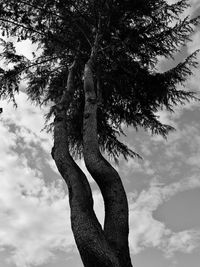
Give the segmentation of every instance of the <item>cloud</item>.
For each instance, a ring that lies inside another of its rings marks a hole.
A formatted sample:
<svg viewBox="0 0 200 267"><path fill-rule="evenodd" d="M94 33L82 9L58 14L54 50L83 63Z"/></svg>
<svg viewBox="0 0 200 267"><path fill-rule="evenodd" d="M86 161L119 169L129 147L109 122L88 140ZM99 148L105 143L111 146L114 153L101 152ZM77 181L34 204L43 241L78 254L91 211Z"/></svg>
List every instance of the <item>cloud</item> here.
<svg viewBox="0 0 200 267"><path fill-rule="evenodd" d="M164 223L157 220L153 218L153 212L161 205L168 200L173 196L181 192L199 187L200 189L200 177L191 177L188 179L184 179L178 182L165 186L158 184L154 181L148 190L144 190L137 196L132 199L129 196L130 208L130 235L129 240L130 246L132 253L136 254L147 247L155 247L160 249L164 252L167 257L172 256L174 252L179 251L185 253L191 253L195 248L200 246L200 230L195 230L191 229L184 231L176 233L166 227Z"/></svg>
<svg viewBox="0 0 200 267"><path fill-rule="evenodd" d="M152 142L146 143L147 149L152 151L152 155L159 154L159 156L155 161L155 157L151 157L150 161L152 166L156 164L158 170L164 170L164 167L169 174L170 168L172 172L172 176L176 170L180 173L184 170L189 175L199 173L200 155L200 139L199 135L200 127L198 122L199 110L195 109L183 113L178 119L176 119L177 124L176 131L170 133L166 141L161 136L151 136ZM161 172L160 175L164 175Z"/></svg>
<svg viewBox="0 0 200 267"><path fill-rule="evenodd" d="M66 195L61 187L53 185L47 187L42 179L42 173L29 167L27 163L27 159L22 155L20 156L15 150L18 137L10 131L9 127L1 122L0 127L1 142L0 145L0 173L1 177L0 182L0 248L10 247L11 252L11 260L15 262L17 266L24 267L34 264L37 265L46 261L53 256L52 250L59 249L73 249L74 243L70 228L68 200Z"/></svg>
<svg viewBox="0 0 200 267"><path fill-rule="evenodd" d="M152 166L151 162L149 160L145 159L141 160L141 159L132 158L127 161L123 160L122 161L120 165L120 172L122 173L123 177L126 177L130 176L131 173L137 173L144 174L150 176L154 175L156 171ZM143 146L142 148L143 152L146 148L145 153L147 150L148 149ZM125 179L127 178L123 178ZM144 143L143 144L144 146Z"/></svg>
<svg viewBox="0 0 200 267"><path fill-rule="evenodd" d="M199 0L188 0L188 2L190 6L190 7L186 9L182 16L182 17L189 16L187 15L192 16L193 16L195 12L196 12L199 7L200 9L200 4ZM176 3L179 1L177 0L166 0L167 3L171 5Z"/></svg>
<svg viewBox="0 0 200 267"><path fill-rule="evenodd" d="M200 90L200 85L199 87L200 82L200 78L199 74L200 68L200 52L198 52L196 59L196 60L198 63L199 64L197 68L193 70L193 74L189 79L187 85L190 89L192 91L194 91L198 93L198 97L199 96ZM199 49L200 49L200 33L199 28L191 37L191 42L188 42L187 46L188 54L190 54L194 52ZM199 107L198 103L195 104ZM200 3L199 1L199 5L200 7Z"/></svg>
<svg viewBox="0 0 200 267"><path fill-rule="evenodd" d="M1 101L1 107L3 108L3 112L1 115L1 119L6 122L12 124L16 125L22 129L23 129L20 134L23 137L28 139L25 141L33 142L44 141L41 144L45 150L51 142L50 134L49 136L45 131L40 131L43 129L45 120L44 121L44 116L47 111L47 107L46 109L36 106L29 101L28 102L28 97L26 93L20 92L16 97L16 101L18 105L17 109L14 108L11 102L10 102L5 101L7 100ZM34 139L33 137L32 139L33 135L34 133Z"/></svg>
<svg viewBox="0 0 200 267"><path fill-rule="evenodd" d="M172 257L174 253L178 251L184 253L192 253L195 249L199 248L200 244L200 231L190 230L186 230L178 233L173 233L164 243L164 249L166 257Z"/></svg>
<svg viewBox="0 0 200 267"><path fill-rule="evenodd" d="M165 144L165 155L169 158L173 159L171 158L177 159L179 163L184 163L184 165L190 165L195 166L199 168L200 158L200 142L199 131L200 129L198 124L194 122L193 124L192 121L189 125L187 124L184 128L180 128L175 132L169 135L167 142Z"/></svg>
<svg viewBox="0 0 200 267"><path fill-rule="evenodd" d="M199 49L200 49L200 32L198 31L197 31L191 36L191 40L192 41L188 42L187 47L188 53L190 54L194 52Z"/></svg>
<svg viewBox="0 0 200 267"><path fill-rule="evenodd" d="M14 108L12 103L5 100L1 101L0 105L3 109L3 112L0 116L0 121L9 128L11 132L15 135L16 139L16 146L18 151L21 150L33 163L37 169L41 170L41 163L48 165L54 173L58 174L58 172L50 153L53 145L53 140L52 135L47 133L46 131L41 131L44 127L45 121L44 116L47 112L48 108L49 107L41 108L28 101L28 97L26 93L20 91L18 95L16 95L16 100L18 107ZM42 167L47 167L46 165Z"/></svg>
<svg viewBox="0 0 200 267"><path fill-rule="evenodd" d="M18 42L15 41L15 45L17 54L22 54L26 57L31 60L32 58L33 60L33 52L38 54L36 55L39 55L41 52L41 50L38 50L38 45L37 43L33 44L30 40L26 39L28 40L25 40Z"/></svg>

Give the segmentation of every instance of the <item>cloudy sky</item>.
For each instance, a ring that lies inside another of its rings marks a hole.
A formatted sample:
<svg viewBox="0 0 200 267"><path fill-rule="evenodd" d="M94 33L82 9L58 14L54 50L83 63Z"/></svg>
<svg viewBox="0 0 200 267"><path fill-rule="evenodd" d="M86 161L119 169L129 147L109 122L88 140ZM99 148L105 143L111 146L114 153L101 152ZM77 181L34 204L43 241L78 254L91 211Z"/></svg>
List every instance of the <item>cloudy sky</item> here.
<svg viewBox="0 0 200 267"><path fill-rule="evenodd" d="M165 140L158 136L152 136L140 130L137 134L134 129L128 128L126 142L143 156L143 160L132 159L127 162L121 160L118 168L128 194L130 209L130 236L129 240L134 267L198 267L200 260L200 214L199 210L200 196L200 134L199 103L189 103L183 107L177 107L175 113L169 114L164 111L158 113L161 120L174 126L176 130ZM44 124L43 116L46 111L34 106L27 99L24 89L17 97L18 108L14 109L11 102L1 101L0 105L5 110L0 116L0 134L1 138L0 149L0 266L9 267L62 267L67 266L82 267L74 242L70 227L68 199L66 186L62 181L50 156L52 141L51 136L42 131ZM101 223L104 215L102 199L97 188L90 178L94 194L95 208ZM184 50L185 56L200 47L200 33L198 29L191 37L192 41ZM195 90L200 93L200 68L194 71L194 76L189 79L186 85L188 89ZM33 47L29 42L17 43L17 50L30 58ZM200 12L200 0L191 0L192 7L186 13L194 15ZM162 59L158 67L163 71L173 64ZM80 166L85 170L83 162L79 162ZM176 58L182 58L178 54ZM200 53L198 59L200 63Z"/></svg>

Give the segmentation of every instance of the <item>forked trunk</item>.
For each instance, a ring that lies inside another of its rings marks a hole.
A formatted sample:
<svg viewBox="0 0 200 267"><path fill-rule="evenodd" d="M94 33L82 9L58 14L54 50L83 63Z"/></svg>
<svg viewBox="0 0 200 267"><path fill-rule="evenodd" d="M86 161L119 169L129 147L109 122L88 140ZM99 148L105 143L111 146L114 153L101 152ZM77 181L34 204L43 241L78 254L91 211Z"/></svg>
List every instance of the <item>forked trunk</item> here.
<svg viewBox="0 0 200 267"><path fill-rule="evenodd" d="M117 257L111 248L108 244L101 226L97 219L93 209L93 200L91 190L89 184L85 175L71 157L69 152L67 128L66 111L68 108L73 95L73 67L69 72L67 88L63 95L63 97L60 102L56 105L55 110L54 133L54 146L52 150L52 156L61 175L67 184L69 193L69 200L71 212L71 224L76 243L85 267L120 267Z"/></svg>

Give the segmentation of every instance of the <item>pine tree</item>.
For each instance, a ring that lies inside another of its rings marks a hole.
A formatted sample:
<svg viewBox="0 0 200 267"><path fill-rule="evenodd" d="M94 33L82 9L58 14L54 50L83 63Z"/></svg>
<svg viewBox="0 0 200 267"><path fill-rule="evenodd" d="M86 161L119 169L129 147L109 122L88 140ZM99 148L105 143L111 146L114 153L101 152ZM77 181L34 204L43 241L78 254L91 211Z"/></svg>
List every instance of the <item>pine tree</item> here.
<svg viewBox="0 0 200 267"><path fill-rule="evenodd" d="M132 267L128 243L128 206L126 194L120 177L116 171L103 155L105 153L116 160L121 154L126 158L140 156L118 139L123 133L122 124L136 128L141 127L155 134L161 134L164 138L173 127L162 124L156 114L159 109L165 108L169 111L173 111L174 107L196 98L195 93L182 89L177 89L177 85L184 83L196 65L195 58L197 51L175 67L160 74L156 69L159 57L172 58L185 45L198 22L199 18L178 18L188 6L188 0L181 0L174 4L170 5L164 0L79 0L75 1L59 0L23 0L0 0L0 28L2 36L1 43L3 50L0 58L11 67L8 69L0 68L0 97L12 99L16 106L15 95L20 91L20 81L25 78L28 84L26 90L29 98L37 104L50 106L47 120L53 116L55 121L46 128L53 130L54 144L52 151L52 156L62 177L68 186L71 215L71 223L73 234L84 265L88 267ZM100 188L104 200L105 210L105 218L103 230L93 210L93 200L90 186L85 175L74 161L78 157L84 159L87 169ZM30 40L42 50L41 54L30 60L16 53L15 46L12 41L8 41L10 37L15 37L17 41Z"/></svg>

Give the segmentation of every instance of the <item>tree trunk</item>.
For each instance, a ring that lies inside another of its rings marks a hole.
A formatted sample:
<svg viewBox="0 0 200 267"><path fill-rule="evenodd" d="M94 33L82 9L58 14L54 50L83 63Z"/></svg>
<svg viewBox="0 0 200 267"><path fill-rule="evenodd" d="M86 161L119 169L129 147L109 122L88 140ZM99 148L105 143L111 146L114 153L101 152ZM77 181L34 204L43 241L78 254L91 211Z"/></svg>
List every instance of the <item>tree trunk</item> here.
<svg viewBox="0 0 200 267"><path fill-rule="evenodd" d="M105 211L104 232L110 246L116 253L121 267L130 267L132 266L130 257L128 241L129 226L128 221L128 204L126 194L121 180L117 172L102 155L99 150L97 130L97 98L94 86L93 73L93 67L95 64L95 57L91 56L85 66L84 77L85 105L84 113L83 132L83 142L84 148L83 150L85 163L88 170L100 188L104 201Z"/></svg>
<svg viewBox="0 0 200 267"><path fill-rule="evenodd" d="M71 225L75 240L83 262L85 267L120 267L117 257L107 241L101 226L97 219L93 209L93 200L91 190L89 184L85 175L74 161L69 152L67 129L66 111L69 107L74 92L73 85L73 74L75 66L74 64L69 71L68 78L67 87L60 102L55 106L54 135L54 146L52 150L52 156L61 175L67 184L69 193L69 200L71 212Z"/></svg>

